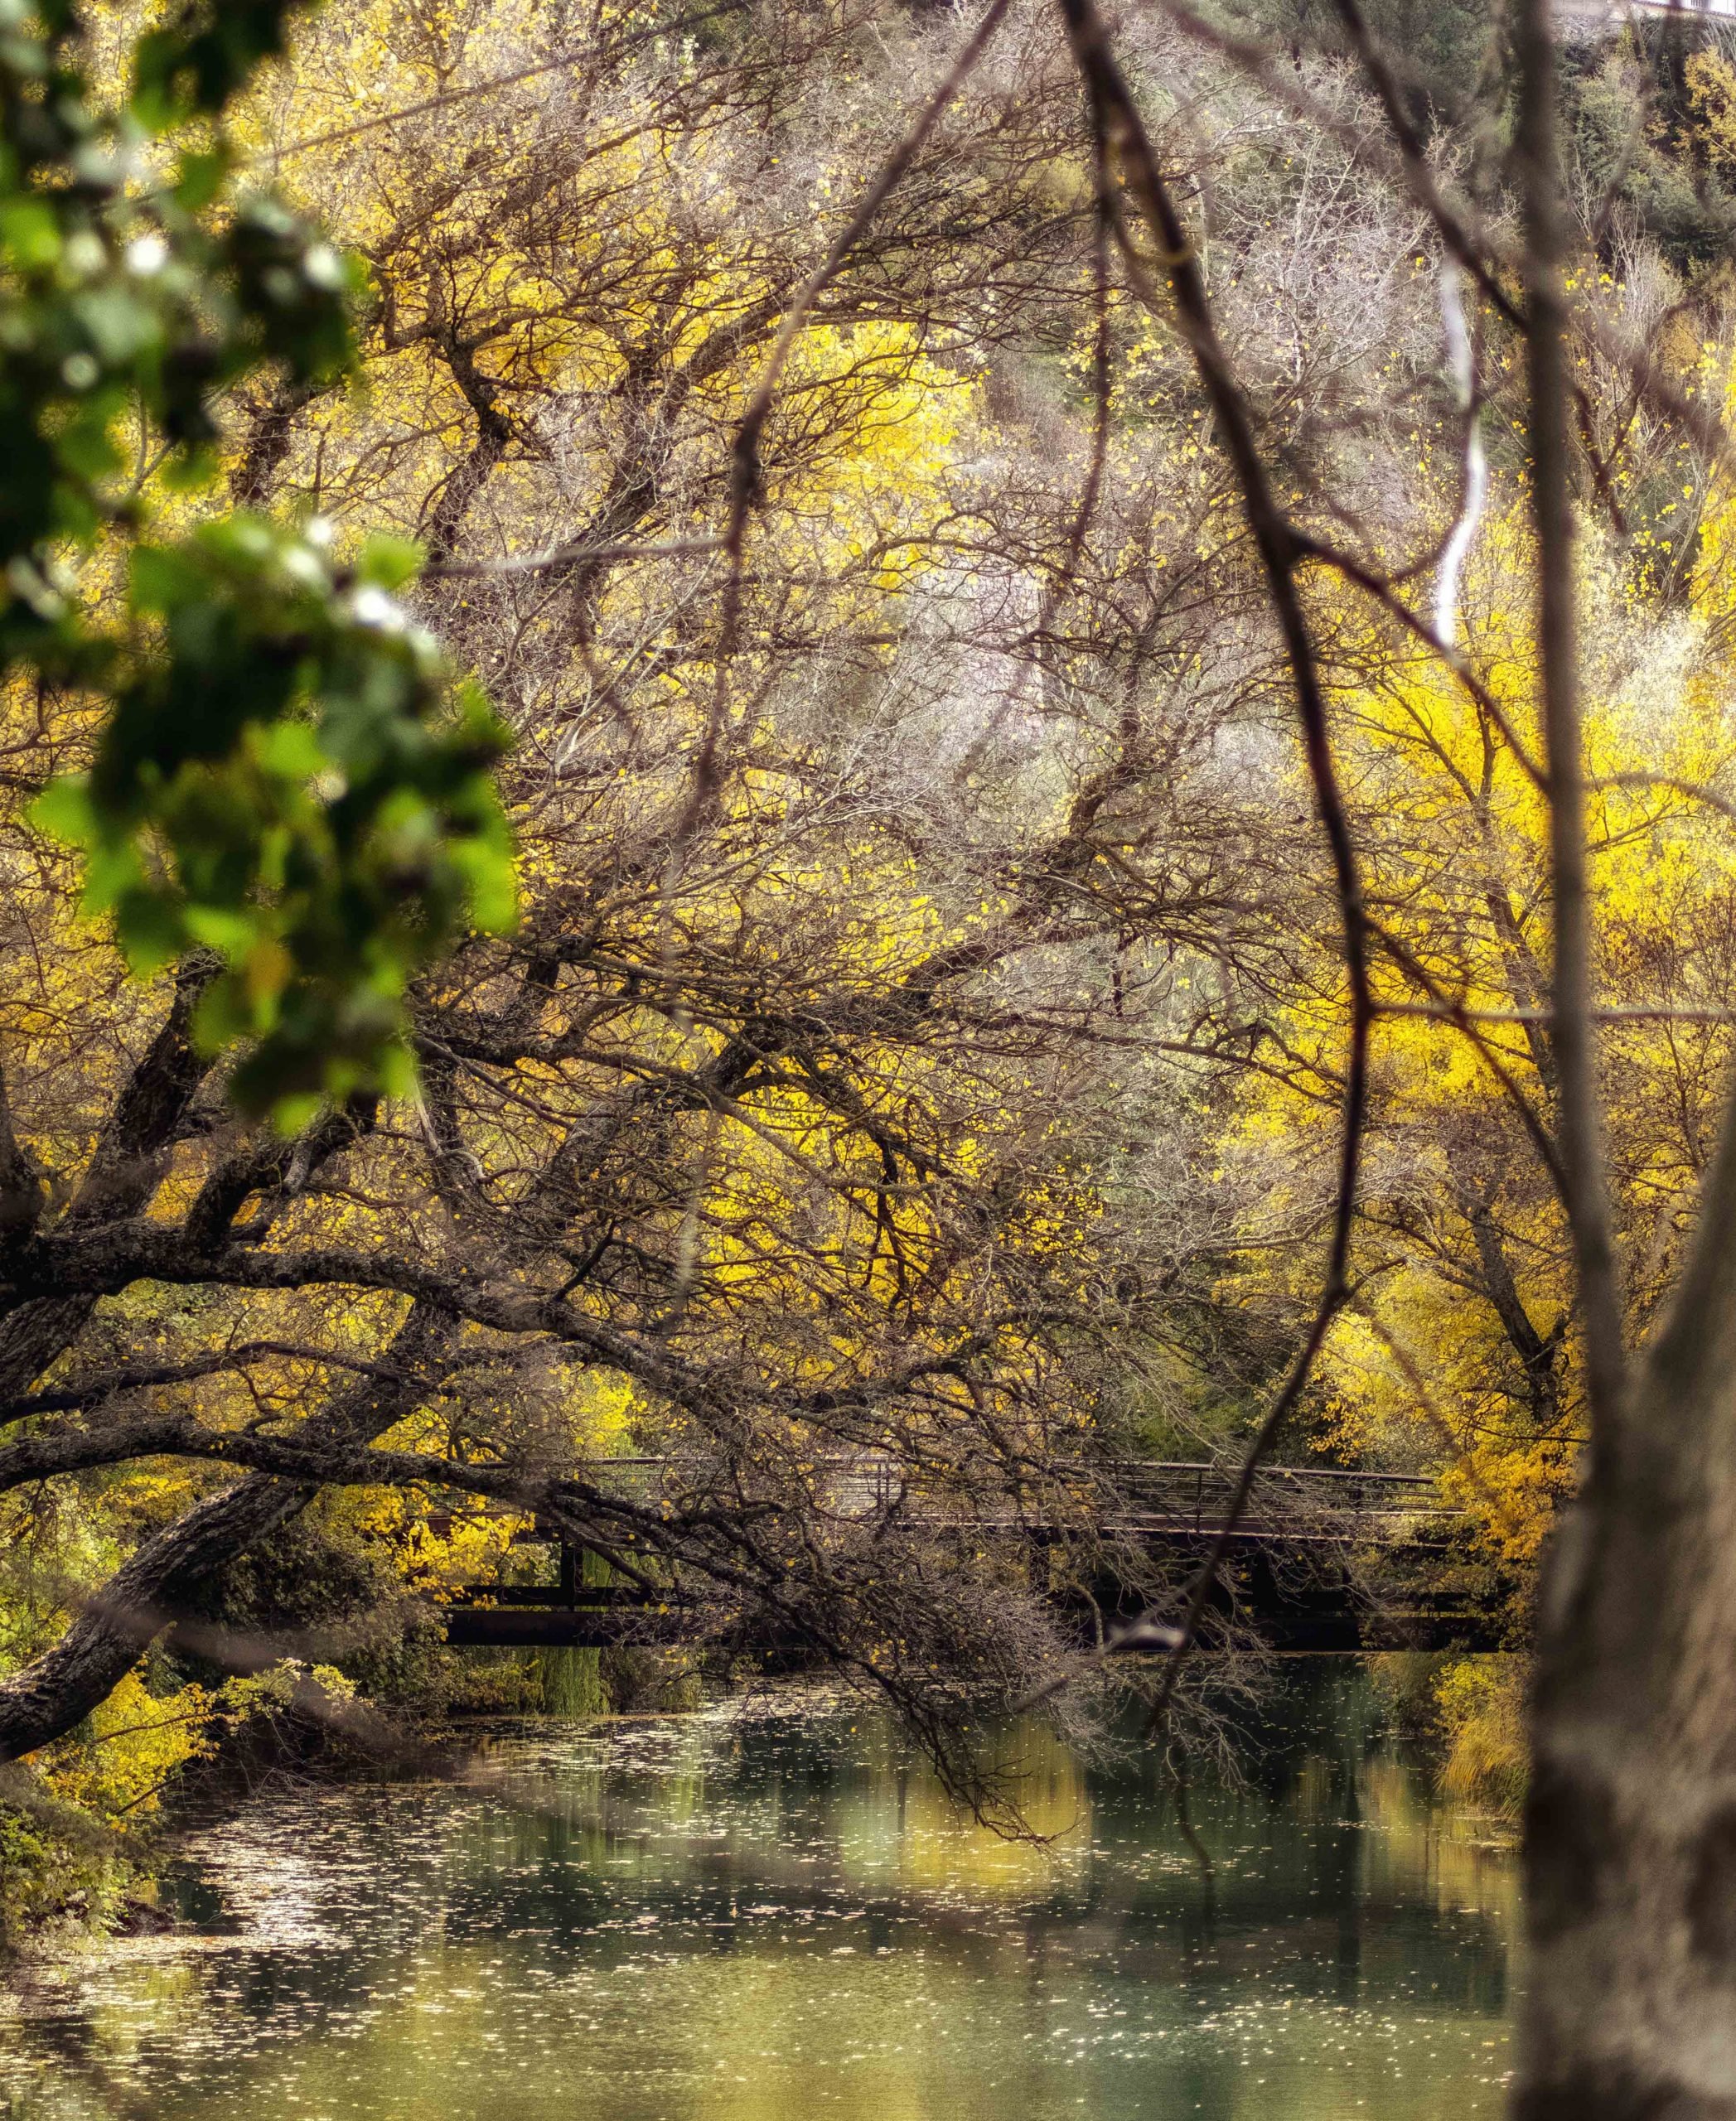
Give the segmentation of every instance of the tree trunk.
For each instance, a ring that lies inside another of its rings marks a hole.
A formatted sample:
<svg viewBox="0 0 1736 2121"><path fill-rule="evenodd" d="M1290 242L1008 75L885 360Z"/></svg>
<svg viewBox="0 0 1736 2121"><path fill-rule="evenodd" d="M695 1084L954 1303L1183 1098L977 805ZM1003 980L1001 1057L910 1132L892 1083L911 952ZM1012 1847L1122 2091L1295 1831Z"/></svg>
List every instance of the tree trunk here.
<svg viewBox="0 0 1736 2121"><path fill-rule="evenodd" d="M125 1082L102 1128L75 1199L60 1225L63 1233L98 1230L138 1215L152 1199L186 1109L210 1067L191 1038L192 1013L216 970L215 960L200 952L185 960L177 972L174 997L164 1022ZM0 1284L0 1401L20 1395L75 1341L95 1306L94 1297L41 1297L15 1303L8 1288ZM11 1234L27 1234L44 1203L31 1172L22 1163L8 1123L4 1131L0 1169ZM26 1187L29 1191L28 1213L20 1212Z"/></svg>
<svg viewBox="0 0 1736 2121"><path fill-rule="evenodd" d="M75 1726L108 1696L153 1638L180 1617L187 1601L206 1580L302 1510L317 1490L276 1476L253 1475L195 1507L136 1552L49 1650L0 1685L0 1761L13 1760L38 1749ZM454 1324L450 1314L418 1303L395 1335L386 1361L410 1373L406 1381L362 1379L347 1389L306 1427L312 1440L368 1442L395 1423L425 1397Z"/></svg>
<svg viewBox="0 0 1736 2121"><path fill-rule="evenodd" d="M1559 1530L1545 1571L1533 1714L1534 1777L1525 1831L1530 1950L1515 2109L1523 2121L1726 2121L1736 2116L1736 1099L1702 1203L1700 1228L1671 1321L1643 1365L1612 1441L1597 1451L1581 1500Z"/></svg>

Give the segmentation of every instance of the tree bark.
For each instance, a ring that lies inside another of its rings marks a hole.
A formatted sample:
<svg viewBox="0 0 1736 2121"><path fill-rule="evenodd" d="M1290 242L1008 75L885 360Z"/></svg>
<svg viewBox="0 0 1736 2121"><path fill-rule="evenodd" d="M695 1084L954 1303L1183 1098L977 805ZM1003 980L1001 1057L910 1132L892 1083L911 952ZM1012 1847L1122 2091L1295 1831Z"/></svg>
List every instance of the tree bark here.
<svg viewBox="0 0 1736 2121"><path fill-rule="evenodd" d="M1636 1379L1619 1437L1597 1454L1582 1499L1558 1534L1545 1577L1534 1709L1534 1780L1526 1821L1530 1961L1521 2021L1521 2070L1515 2110L1528 2121L1725 2121L1736 2114L1736 1099L1702 1203L1699 1238L1671 1321Z"/></svg>
<svg viewBox="0 0 1736 2121"><path fill-rule="evenodd" d="M216 971L215 962L201 955L185 962L177 974L174 997L165 1022L124 1084L104 1124L75 1196L58 1225L60 1234L100 1230L138 1214L154 1194L177 1128L210 1065L192 1042L191 1021L197 1002ZM0 1399L22 1393L75 1341L94 1306L94 1297L83 1294L7 1302L8 1291L0 1285ZM12 1199L19 1197L19 1152L15 1143L11 1152ZM38 1196L28 1222L21 1219L20 1230L27 1234L42 1204Z"/></svg>
<svg viewBox="0 0 1736 2121"><path fill-rule="evenodd" d="M71 1729L107 1697L153 1638L176 1621L192 1593L212 1575L297 1514L318 1490L313 1486L268 1475L253 1475L196 1506L137 1551L71 1624L58 1644L0 1685L0 1761L17 1760ZM385 1362L408 1374L404 1382L370 1376L353 1384L307 1425L310 1441L368 1442L402 1418L426 1395L456 1323L449 1313L418 1303L394 1336Z"/></svg>

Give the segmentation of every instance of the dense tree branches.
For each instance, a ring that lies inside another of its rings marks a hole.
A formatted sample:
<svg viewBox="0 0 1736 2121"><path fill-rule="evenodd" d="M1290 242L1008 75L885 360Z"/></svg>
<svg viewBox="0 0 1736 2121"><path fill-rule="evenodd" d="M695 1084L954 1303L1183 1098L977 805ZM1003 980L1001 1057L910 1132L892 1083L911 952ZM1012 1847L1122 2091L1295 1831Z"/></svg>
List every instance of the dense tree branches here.
<svg viewBox="0 0 1736 2121"><path fill-rule="evenodd" d="M1057 1643L1029 1579L984 1597L968 1557L886 1516L858 1530L832 1522L795 1467L842 1449L920 1466L967 1524L1106 1442L1107 1347L1187 1343L1139 1225L1117 1201L1124 1085L1144 1070L1100 1035L1142 1022L1176 949L1257 948L1231 848L1235 793L1200 774L1217 698L1172 716L1152 692L1202 637L1192 525L1132 514L1112 597L1140 615L1137 647L1076 594L1065 633L1037 587L1075 503L1030 457L1001 482L970 470L964 430L985 435L981 364L1065 355L1044 305L1090 273L1091 208L1052 173L1075 134L1060 51L1035 20L969 81L948 39L882 17L916 69L930 117L897 147L907 82L873 40L815 12L742 14L699 60L598 47L584 81L524 103L525 24L477 9L442 65L500 76L482 129L451 100L408 98L402 127L346 135L331 163L297 157L312 198L368 256L378 292L365 409L312 393L262 395L239 430L237 481L250 496L416 529L461 571L426 606L513 715L524 920L515 939L470 945L414 998L420 1097L331 1113L288 1143L251 1133L225 1110L223 1072L196 1058L147 1123L42 1020L27 1084L34 1138L122 1127L133 1159L100 1216L45 1203L11 1254L12 1480L86 1478L144 1457L258 1467L151 1536L51 1653L7 1685L7 1747L36 1745L83 1710L196 1587L330 1480L378 1475L554 1510L573 1467L607 1457L597 1409L622 1407L631 1437L717 1494L700 1547L684 1513L639 1529L671 1566L749 1587L835 1655L889 1685L933 1737L960 1669L1019 1689ZM409 15L387 8L322 26L259 112L283 127L322 68L418 70ZM758 527L723 600L706 541L731 490L743 403L757 403ZM846 232L810 263L812 201L837 195ZM46 875L22 967L65 915ZM806 106L829 68L840 82L841 129ZM154 1082L176 1022L133 1070ZM396 1428L397 1450L358 1461L354 1447ZM979 702L961 723L953 703L974 669ZM1153 565L1153 532L1182 564Z"/></svg>
<svg viewBox="0 0 1736 2121"><path fill-rule="evenodd" d="M355 1095L283 1139L236 1115L228 1069L192 1035L201 956L141 995L72 912L70 869L16 816L5 827L6 1124L0 1127L0 1511L73 1496L119 1564L105 1588L54 1558L38 1655L0 1684L0 1737L15 1752L66 1727L178 1612L221 1606L225 1568L324 1491L397 1490L411 1514L496 1529L531 1515L737 1637L754 1616L887 1689L966 1788L960 1680L1016 1700L1066 1669L1048 1592L1100 1587L1091 1474L1124 1447L1224 1453L1248 1486L1273 1448L1443 1473L1505 1564L1529 1569L1591 1410L1607 1429L1627 1343L1661 1311L1686 1247L1729 1056L1729 504L1717 420L1723 299L1612 167L1561 180L1542 17L1489 65L1520 85L1518 133L1408 79L1375 17L1343 0L1332 46L1284 62L1188 11L1026 0L953 20L877 0L575 22L500 0L370 4L317 18L244 113L250 143L369 264L363 394L259 374L229 404L230 485L253 505L328 521L336 551L380 522L422 539L433 563L386 621L433 627L508 721L521 921L424 967L407 1001L415 1094ZM22 792L89 751L87 710L20 690L7 702L6 766ZM1124 1576L1192 1630L1211 1591L1119 1556ZM868 1465L892 1469L868 1506L841 1508L835 1482ZM971 1527L1028 1525L1040 1495L1050 1542L983 1542ZM1698 74L1703 160L1715 162L1718 77ZM1632 1514L1626 1449L1591 1510ZM1667 1481L1670 1524L1704 1524Z"/></svg>

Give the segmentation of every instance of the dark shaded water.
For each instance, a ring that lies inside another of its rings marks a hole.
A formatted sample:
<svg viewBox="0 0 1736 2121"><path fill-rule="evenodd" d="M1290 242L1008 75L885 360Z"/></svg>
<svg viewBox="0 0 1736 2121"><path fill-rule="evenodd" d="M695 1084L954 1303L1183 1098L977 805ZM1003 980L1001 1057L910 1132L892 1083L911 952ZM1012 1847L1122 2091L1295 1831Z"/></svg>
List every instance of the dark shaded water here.
<svg viewBox="0 0 1736 2121"><path fill-rule="evenodd" d="M177 1889L196 1933L128 1944L43 1974L1 2007L0 2113L9 2121L1119 2121L1132 2115L1228 2121L1419 2121L1500 2112L1516 1889L1511 1859L1440 1806L1392 1748L1364 1742L1366 1697L1341 1668L1292 1692L1289 1721L1245 1792L1195 1787L1192 1847L1144 1762L1089 1772L1040 1731L1008 1737L1031 1778L1029 1809L1053 1847L1008 1846L959 1818L878 1719L793 1698L677 1718L525 1729L494 1739L465 1780L268 1793L191 1848Z"/></svg>

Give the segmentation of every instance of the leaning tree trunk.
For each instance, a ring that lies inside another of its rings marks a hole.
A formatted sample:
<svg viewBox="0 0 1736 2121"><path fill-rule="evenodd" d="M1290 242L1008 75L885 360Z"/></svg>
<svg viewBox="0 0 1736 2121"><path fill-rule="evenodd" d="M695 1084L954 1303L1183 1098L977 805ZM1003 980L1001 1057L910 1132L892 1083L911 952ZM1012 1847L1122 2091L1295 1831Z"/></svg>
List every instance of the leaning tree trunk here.
<svg viewBox="0 0 1736 2121"><path fill-rule="evenodd" d="M1669 1325L1642 1366L1612 1440L1598 1449L1581 1500L1564 1525L1545 1571L1534 1708L1534 1779L1525 1829L1530 1946L1515 2112L1526 2121L1725 2121L1736 2118L1736 1101L1733 1101L1715 1166L1705 1189L1698 1239Z"/></svg>
<svg viewBox="0 0 1736 2121"><path fill-rule="evenodd" d="M19 1759L73 1728L110 1693L154 1637L175 1621L201 1585L305 1508L317 1489L274 1476L255 1474L202 1501L138 1549L70 1624L59 1643L0 1684L0 1761ZM386 1360L395 1375L360 1379L305 1424L307 1440L355 1444L370 1442L411 1411L426 1396L454 1328L451 1313L418 1302L394 1336Z"/></svg>
<svg viewBox="0 0 1736 2121"><path fill-rule="evenodd" d="M114 1690L154 1637L172 1624L201 1585L306 1506L315 1490L273 1476L254 1474L196 1506L138 1550L83 1609L56 1645L0 1686L0 1761L23 1757L74 1727Z"/></svg>

